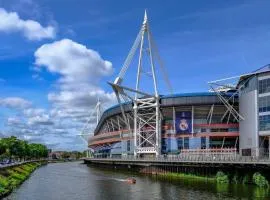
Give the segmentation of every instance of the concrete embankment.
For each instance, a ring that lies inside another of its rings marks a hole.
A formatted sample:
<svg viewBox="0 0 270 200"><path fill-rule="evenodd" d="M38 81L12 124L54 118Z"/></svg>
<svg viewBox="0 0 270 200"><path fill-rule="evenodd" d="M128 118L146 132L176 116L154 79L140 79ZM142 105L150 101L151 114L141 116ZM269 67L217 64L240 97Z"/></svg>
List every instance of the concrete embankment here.
<svg viewBox="0 0 270 200"><path fill-rule="evenodd" d="M107 168L118 170L126 170L167 179L182 179L195 180L209 182L215 182L219 184L227 184L231 183L238 184L252 184L256 185L260 187L269 188L270 173L270 169L268 165L253 165L249 163L245 165L241 164L236 164L228 163L224 164L212 163L203 163L165 162L158 162L146 160L137 160L103 159L88 159L84 159L85 163L90 165Z"/></svg>
<svg viewBox="0 0 270 200"><path fill-rule="evenodd" d="M44 161L37 161L33 162L28 162L15 165L4 167L3 166L0 170L0 199L9 194L12 190L16 188L21 184L30 176L33 171L42 165L46 164L48 162Z"/></svg>

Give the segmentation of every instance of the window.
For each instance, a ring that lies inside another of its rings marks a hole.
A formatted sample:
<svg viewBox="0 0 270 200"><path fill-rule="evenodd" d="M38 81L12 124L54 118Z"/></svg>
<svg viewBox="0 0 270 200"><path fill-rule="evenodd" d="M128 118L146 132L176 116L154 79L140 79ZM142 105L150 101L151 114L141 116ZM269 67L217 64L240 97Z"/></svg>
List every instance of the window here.
<svg viewBox="0 0 270 200"><path fill-rule="evenodd" d="M165 139L163 139L161 140L162 144L161 142L162 146L162 152L166 152L166 143Z"/></svg>
<svg viewBox="0 0 270 200"><path fill-rule="evenodd" d="M270 96L267 96L263 97L259 97L259 112L266 112L270 111Z"/></svg>
<svg viewBox="0 0 270 200"><path fill-rule="evenodd" d="M206 137L201 137L201 149L206 149Z"/></svg>
<svg viewBox="0 0 270 200"><path fill-rule="evenodd" d="M178 149L183 149L183 138L178 138Z"/></svg>
<svg viewBox="0 0 270 200"><path fill-rule="evenodd" d="M190 138L186 137L184 139L184 149L189 149L189 139Z"/></svg>
<svg viewBox="0 0 270 200"><path fill-rule="evenodd" d="M128 140L127 143L127 151L130 151L130 140Z"/></svg>
<svg viewBox="0 0 270 200"><path fill-rule="evenodd" d="M259 80L259 94L266 93L270 92L270 78L262 80Z"/></svg>
<svg viewBox="0 0 270 200"><path fill-rule="evenodd" d="M259 130L261 131L265 131L270 130L270 115L265 115L263 116L259 116Z"/></svg>

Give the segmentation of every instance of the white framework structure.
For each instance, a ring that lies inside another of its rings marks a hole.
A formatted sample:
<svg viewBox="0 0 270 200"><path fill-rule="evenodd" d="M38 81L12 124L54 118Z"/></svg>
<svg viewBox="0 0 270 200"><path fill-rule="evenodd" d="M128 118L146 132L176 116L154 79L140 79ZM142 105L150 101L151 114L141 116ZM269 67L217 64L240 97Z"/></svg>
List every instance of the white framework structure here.
<svg viewBox="0 0 270 200"><path fill-rule="evenodd" d="M234 107L234 97L240 94L239 93L239 92L241 89L245 84L245 83L249 81L249 78L247 78L241 86L237 85L239 81L241 77L248 76L252 77L250 76L257 73L255 72L253 73L245 74L217 80L212 81L208 82L210 89L211 92L215 92L219 98L222 103L224 104L227 109L222 118L222 119L226 117L227 114L228 118L228 121L230 116L233 116L235 121L239 122L240 120L244 120L244 118ZM228 91L232 91L232 95L229 97L224 96L223 93ZM234 80L238 81L237 82L237 83L230 83ZM230 81L229 83L227 82Z"/></svg>
<svg viewBox="0 0 270 200"><path fill-rule="evenodd" d="M91 134L92 128L90 126L91 123L90 123L94 116L96 116L96 125L97 125L99 121L102 114L102 108L100 100L98 99L97 103L94 109L89 116L89 117L82 130L80 134L77 135L80 137L81 137L88 147L88 140L90 136L94 134ZM92 149L88 149L87 152L87 157L91 157L90 156L94 151Z"/></svg>
<svg viewBox="0 0 270 200"><path fill-rule="evenodd" d="M134 138L134 156L141 154L155 154L157 157L161 152L161 120L160 107L159 103L160 99L158 92L157 85L156 69L154 57L162 70L165 81L171 92L172 90L164 68L152 38L146 11L145 12L144 18L142 26L132 47L117 78L115 79L114 83L109 83L113 88L120 106L124 121L126 122L126 128L129 129L131 134ZM122 82L126 73L137 50L139 50L139 57L138 62L136 84L135 89L133 89L123 86ZM151 70L145 74L153 80L153 94L150 94L141 90L141 76L144 72L143 67L143 61L147 56ZM123 102L132 102L133 104L134 129L132 131L129 123L128 122L128 118L125 112Z"/></svg>

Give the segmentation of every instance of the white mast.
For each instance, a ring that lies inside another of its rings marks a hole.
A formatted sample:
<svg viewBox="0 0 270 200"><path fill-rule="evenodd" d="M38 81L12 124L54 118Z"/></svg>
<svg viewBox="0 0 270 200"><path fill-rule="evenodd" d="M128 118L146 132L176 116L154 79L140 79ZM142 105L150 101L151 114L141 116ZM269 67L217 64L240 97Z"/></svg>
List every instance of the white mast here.
<svg viewBox="0 0 270 200"><path fill-rule="evenodd" d="M129 128L131 134L134 138L134 155L141 154L151 154L160 155L161 149L161 120L158 89L157 84L156 71L154 59L154 54L158 59L159 67L163 67L157 49L153 49L154 45L149 26L149 23L146 10L145 10L143 23L135 41L128 55L118 76L113 83L108 83L112 86L120 105L123 117L125 119L127 128ZM136 82L135 89L130 88L122 85L125 75L137 50L139 55L138 61ZM143 60L148 60L151 71L146 75L149 75L153 82L153 88L154 94L150 94L141 90L146 86L141 87L142 83L143 66ZM132 101L133 105L134 129L132 130L128 122L124 107L121 100L127 101ZM170 87L167 77L165 77L165 80Z"/></svg>

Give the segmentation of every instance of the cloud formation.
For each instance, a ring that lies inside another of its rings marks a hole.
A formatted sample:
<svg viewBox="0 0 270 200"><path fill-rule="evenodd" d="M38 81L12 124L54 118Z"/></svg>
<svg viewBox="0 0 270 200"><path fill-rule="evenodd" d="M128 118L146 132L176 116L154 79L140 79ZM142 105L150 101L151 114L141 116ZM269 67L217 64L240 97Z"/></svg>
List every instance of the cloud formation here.
<svg viewBox="0 0 270 200"><path fill-rule="evenodd" d="M32 103L24 99L17 97L13 97L0 99L0 106L16 109L17 111L16 115L8 117L5 123L8 135L14 135L20 138L25 139L31 142L41 142L45 144L50 148L59 149L85 149L85 143L78 136L93 111L98 99L103 103L103 107L107 107L117 102L113 93L107 92L100 87L100 83L104 77L111 75L113 71L112 63L102 58L99 53L83 45L68 39L57 41L43 45L35 51L35 73L40 76L43 69L52 74L56 74L58 78L52 83L53 87L48 94L48 101L51 103L48 109L35 107ZM96 121L92 115L89 127L94 129Z"/></svg>
<svg viewBox="0 0 270 200"><path fill-rule="evenodd" d="M0 7L0 31L5 32L22 32L25 37L30 40L35 40L50 39L55 38L56 32L55 28L52 26L43 27L39 22L32 20L22 20L16 12L8 12L4 9Z"/></svg>
<svg viewBox="0 0 270 200"><path fill-rule="evenodd" d="M84 117L89 115L89 110L96 104L98 97L102 102L111 104L115 99L114 94L105 92L102 88L99 87L99 81L105 76L111 75L113 72L113 68L111 62L103 59L101 57L95 50L89 49L85 46L68 39L64 39L52 43L41 46L35 53L36 62L35 63L37 67L41 68L45 67L49 72L58 74L60 77L57 81L58 89L49 93L48 96L48 100L53 103L54 109L52 110L53 114L63 117Z"/></svg>
<svg viewBox="0 0 270 200"><path fill-rule="evenodd" d="M0 106L8 108L19 109L27 108L31 106L32 104L31 102L22 98L18 97L7 97L9 98L4 98L0 99Z"/></svg>
<svg viewBox="0 0 270 200"><path fill-rule="evenodd" d="M53 147L71 146L74 148L83 147L84 143L77 136L80 132L93 111L98 99L99 98L105 108L117 102L116 101L114 94L104 91L100 86L100 82L103 78L112 74L113 70L112 63L102 58L98 52L83 45L69 39L62 39L62 40L42 45L42 46L35 51L35 64L38 72L45 68L50 73L58 75L59 77L53 84L55 89L51 90L48 95L48 100L51 104L51 109L47 111L35 109L29 109L23 113L28 117L28 125L33 126L35 121L35 126L39 125L44 128L46 126L46 130L42 129L46 132L46 137L45 141L50 140L52 142L59 141L63 144L58 144ZM96 121L91 119L89 127L94 128ZM45 124L46 119L49 122L54 122L52 123ZM51 135L48 139L47 135ZM43 122L43 124L39 123L36 122Z"/></svg>
<svg viewBox="0 0 270 200"><path fill-rule="evenodd" d="M96 83L100 77L110 75L113 71L111 62L102 59L100 55L96 51L89 49L85 46L75 42L69 39L64 39L49 44L45 44L40 47L35 53L36 60L35 64L42 67L43 66L47 68L49 72L61 74L62 76L61 82L69 83L70 82L75 83L88 82L90 79L92 83Z"/></svg>

